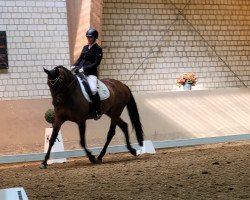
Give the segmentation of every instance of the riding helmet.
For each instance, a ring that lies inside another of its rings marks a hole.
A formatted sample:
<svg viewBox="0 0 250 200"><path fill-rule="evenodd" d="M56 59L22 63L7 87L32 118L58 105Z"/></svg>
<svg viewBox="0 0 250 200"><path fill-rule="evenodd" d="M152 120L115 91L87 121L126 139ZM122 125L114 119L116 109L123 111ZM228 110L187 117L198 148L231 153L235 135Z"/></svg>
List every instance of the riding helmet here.
<svg viewBox="0 0 250 200"><path fill-rule="evenodd" d="M98 31L94 30L96 29L91 28L87 30L89 31L86 32L86 36L89 37L94 37L96 40L98 37Z"/></svg>

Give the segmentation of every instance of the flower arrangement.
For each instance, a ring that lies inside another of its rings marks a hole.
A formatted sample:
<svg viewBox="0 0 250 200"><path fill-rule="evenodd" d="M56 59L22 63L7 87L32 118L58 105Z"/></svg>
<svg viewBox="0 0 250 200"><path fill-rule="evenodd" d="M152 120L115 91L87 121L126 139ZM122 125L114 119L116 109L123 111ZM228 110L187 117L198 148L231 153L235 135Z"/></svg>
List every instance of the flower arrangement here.
<svg viewBox="0 0 250 200"><path fill-rule="evenodd" d="M188 83L192 85L193 86L197 83L197 79L195 74L193 73L185 73L181 74L177 79L177 83L176 81L177 86L181 87L179 86L186 84L184 83Z"/></svg>

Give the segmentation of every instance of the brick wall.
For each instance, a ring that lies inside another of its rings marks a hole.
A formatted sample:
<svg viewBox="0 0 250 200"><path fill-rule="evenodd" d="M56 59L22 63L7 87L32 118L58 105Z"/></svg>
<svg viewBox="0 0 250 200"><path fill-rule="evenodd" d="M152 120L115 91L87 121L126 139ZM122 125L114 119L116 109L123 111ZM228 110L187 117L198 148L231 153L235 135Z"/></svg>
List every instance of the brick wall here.
<svg viewBox="0 0 250 200"><path fill-rule="evenodd" d="M79 56L83 47L87 42L87 40L85 36L86 31L90 26L90 22L91 4L91 0L77 0L71 1L73 0L67 0L67 10L68 20L69 36L70 56L71 64L75 63Z"/></svg>
<svg viewBox="0 0 250 200"><path fill-rule="evenodd" d="M103 0L92 0L91 3L91 13L90 26L96 29L99 33L99 43L101 43L102 39L102 14Z"/></svg>
<svg viewBox="0 0 250 200"><path fill-rule="evenodd" d="M71 64L75 63L75 62L79 57L82 50L83 46L87 44L87 40L85 36L86 31L91 27L96 29L99 33L99 42L101 42L101 38L102 36L101 32L102 8L102 0L67 0L67 10L68 18L69 36L70 56Z"/></svg>
<svg viewBox="0 0 250 200"><path fill-rule="evenodd" d="M84 34L89 25L99 30L101 42L104 52L104 57L100 69L100 77L111 77L122 81L130 86L133 91L143 92L164 91L169 91L178 89L175 84L176 78L182 72L195 72L198 77L198 85L193 89L210 89L234 87L242 87L249 85L250 63L250 1L246 0L119 0L76 0L75 4L79 12L75 12L76 16L72 18L73 26L71 34L74 38L71 47L71 62L77 58L84 43ZM67 18L66 0L0 0L0 31L6 31L8 44L9 69L0 71L0 100L27 98L49 98L50 94L46 82L46 77L43 71L43 67L51 68L57 65L61 64L66 66L70 64Z"/></svg>
<svg viewBox="0 0 250 200"><path fill-rule="evenodd" d="M198 77L198 84L193 89L210 89L234 87L242 87L250 85L249 77L250 73L250 0L244 0L140 0L103 0L102 44L104 51L104 57L101 67L101 77L110 77L121 80L129 85L133 90L138 92L167 91L179 89L175 86L176 78L180 73L187 72L194 72Z"/></svg>
<svg viewBox="0 0 250 200"><path fill-rule="evenodd" d="M46 77L43 71L43 67L49 68L58 65L69 65L69 51L68 38L67 19L66 4L65 0L0 0L0 31L6 31L9 63L9 69L5 70L0 70L0 100L8 99L29 98L38 98L49 97L50 95L46 82Z"/></svg>

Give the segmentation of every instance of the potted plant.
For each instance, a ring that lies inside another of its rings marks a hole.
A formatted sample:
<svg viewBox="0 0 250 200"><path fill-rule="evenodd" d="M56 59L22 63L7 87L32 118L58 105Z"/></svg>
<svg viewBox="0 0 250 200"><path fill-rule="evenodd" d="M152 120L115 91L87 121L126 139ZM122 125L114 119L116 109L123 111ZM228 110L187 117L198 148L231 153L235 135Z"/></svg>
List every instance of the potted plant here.
<svg viewBox="0 0 250 200"><path fill-rule="evenodd" d="M183 73L178 77L176 83L178 87L183 86L183 89L186 90L191 90L192 88L192 86L196 85L197 81L196 75L193 73Z"/></svg>
<svg viewBox="0 0 250 200"><path fill-rule="evenodd" d="M47 122L51 124L54 122L55 118L55 114L54 109L50 109L52 108L48 109L45 113L44 117Z"/></svg>

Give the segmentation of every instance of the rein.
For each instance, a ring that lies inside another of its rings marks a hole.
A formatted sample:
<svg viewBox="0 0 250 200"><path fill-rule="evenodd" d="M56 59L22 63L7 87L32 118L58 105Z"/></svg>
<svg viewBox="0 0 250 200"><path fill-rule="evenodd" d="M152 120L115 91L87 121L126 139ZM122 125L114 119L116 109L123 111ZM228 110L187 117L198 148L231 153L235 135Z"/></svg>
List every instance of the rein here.
<svg viewBox="0 0 250 200"><path fill-rule="evenodd" d="M69 88L73 83L76 79L76 76L74 76L74 78L69 84L65 90Z"/></svg>

